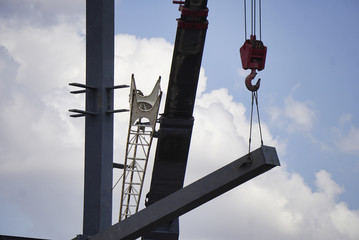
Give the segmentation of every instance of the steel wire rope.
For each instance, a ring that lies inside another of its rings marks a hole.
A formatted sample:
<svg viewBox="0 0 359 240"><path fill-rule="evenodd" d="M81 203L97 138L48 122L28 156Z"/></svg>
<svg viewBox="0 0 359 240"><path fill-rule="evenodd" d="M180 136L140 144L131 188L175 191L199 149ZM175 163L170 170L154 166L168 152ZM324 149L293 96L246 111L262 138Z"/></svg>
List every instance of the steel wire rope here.
<svg viewBox="0 0 359 240"><path fill-rule="evenodd" d="M253 102L254 100L253 95L253 91L252 93L252 99L251 108L250 123L250 130L249 139L248 152L250 155L251 143L252 129L252 125L253 109Z"/></svg>
<svg viewBox="0 0 359 240"><path fill-rule="evenodd" d="M259 35L260 37L259 37L261 41L261 1L262 0L259 0Z"/></svg>
<svg viewBox="0 0 359 240"><path fill-rule="evenodd" d="M251 21L251 35L256 35L256 29L257 9L257 5L256 0L251 0L251 17L250 15ZM261 27L262 23L261 14L261 0L258 0L258 9L259 33L259 38L261 41ZM244 0L244 14L245 32L245 40L247 36L247 13L246 0Z"/></svg>
<svg viewBox="0 0 359 240"><path fill-rule="evenodd" d="M255 98L257 111L258 121L260 135L261 145L262 147L263 144L262 132L261 128L260 117L258 103L258 94L256 90L255 94Z"/></svg>
<svg viewBox="0 0 359 240"><path fill-rule="evenodd" d="M252 92L251 110L250 125L249 143L248 152L250 155L251 143L252 130L253 116L253 109L254 101L255 99L256 108L257 112L258 122L260 136L261 146L263 146L262 130L261 129L260 117L258 103L258 95L257 91L253 91L255 92Z"/></svg>
<svg viewBox="0 0 359 240"><path fill-rule="evenodd" d="M253 25L254 31L253 35L256 35L256 0L252 0L254 1L253 15L253 19L254 25L253 23L254 27Z"/></svg>
<svg viewBox="0 0 359 240"><path fill-rule="evenodd" d="M253 0L251 0L251 35L253 35Z"/></svg>
<svg viewBox="0 0 359 240"><path fill-rule="evenodd" d="M247 20L246 11L247 13L246 6L246 0L244 0L244 21L245 27L244 25L245 29L245 40L246 42L247 34Z"/></svg>

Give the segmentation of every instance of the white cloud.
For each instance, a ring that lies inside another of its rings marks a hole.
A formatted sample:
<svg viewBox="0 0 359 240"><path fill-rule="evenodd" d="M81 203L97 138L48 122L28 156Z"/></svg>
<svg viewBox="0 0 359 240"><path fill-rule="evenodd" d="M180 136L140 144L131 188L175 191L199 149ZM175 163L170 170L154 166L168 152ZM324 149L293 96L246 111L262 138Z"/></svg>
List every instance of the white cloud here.
<svg viewBox="0 0 359 240"><path fill-rule="evenodd" d="M116 36L115 53L116 54L115 61L115 81L121 81L117 84L129 84L132 72L135 76L137 87L146 94L149 94L159 76L161 76L161 87L164 94L162 102L162 107L164 104L167 90L168 80L170 73L170 69L172 61L173 45L162 38L140 39L130 35L121 34ZM201 68L197 92L197 96L200 96L206 88L206 80L204 69Z"/></svg>
<svg viewBox="0 0 359 240"><path fill-rule="evenodd" d="M310 132L314 125L317 117L314 109L313 108L312 103L308 101L304 102L298 101L289 96L284 99L284 108L276 107L272 107L270 110L271 122L279 127L287 129L287 131L291 133L299 131L302 132Z"/></svg>
<svg viewBox="0 0 359 240"><path fill-rule="evenodd" d="M343 114L339 119L339 123L338 127L333 128L333 134L334 132L333 140L334 144L338 150L339 150L344 153L349 154L358 154L359 152L359 129L358 127L354 125L352 121L353 117L352 115L347 113L348 114Z"/></svg>
<svg viewBox="0 0 359 240"><path fill-rule="evenodd" d="M342 127L346 125L346 124L351 122L353 117L352 114L348 113L345 114L344 114L340 117L339 121L339 125Z"/></svg>
<svg viewBox="0 0 359 240"><path fill-rule="evenodd" d="M0 219L0 234L17 235L61 239L69 239L81 231L82 194L83 176L82 172L83 162L83 123L69 119L67 110L77 104L81 105L75 97L70 96L67 84L72 81L82 82L84 78L84 39L77 32L73 25L62 23L49 27L40 27L21 20L3 19L1 15L0 25L0 76L0 106L2 113L0 117L0 205L2 209Z"/></svg>
<svg viewBox="0 0 359 240"><path fill-rule="evenodd" d="M2 22L7 22L8 25L16 28L25 25L34 25L44 27L54 26L65 21L71 23L71 25L83 28L85 21L85 5L83 1L79 0L66 0L58 1L36 0L19 1L11 0L2 0L0 3L0 18Z"/></svg>
<svg viewBox="0 0 359 240"><path fill-rule="evenodd" d="M27 26L15 28L0 24L0 30L2 33L0 36L0 42L3 45L19 64L19 69L17 76L14 80L18 83L23 85L29 90L37 94L42 94L55 87L61 88L64 87L64 82L79 82L84 80L84 63L85 43L84 38L81 38L72 26L67 24L61 24L51 28L40 28L32 26Z"/></svg>
<svg viewBox="0 0 359 240"><path fill-rule="evenodd" d="M359 220L359 212L350 210L343 202L337 203L335 199L342 190L330 177L328 173L322 170L317 175L317 181L318 190L313 192L298 174L289 174L284 166L272 170L246 183L226 194L182 217L182 239L236 239L240 238L253 239L357 239L359 235L356 226Z"/></svg>
<svg viewBox="0 0 359 240"><path fill-rule="evenodd" d="M340 203L336 205L334 210L330 213L331 218L336 227L342 234L347 236L351 239L357 239L359 236L359 230L357 226L359 226L359 211L353 211L349 210L347 206L344 202L340 202Z"/></svg>
<svg viewBox="0 0 359 240"><path fill-rule="evenodd" d="M354 154L359 153L359 128L352 126L344 136L341 131L338 128L337 130L338 136L339 134L339 139L336 140L336 143L340 150L347 153Z"/></svg>
<svg viewBox="0 0 359 240"><path fill-rule="evenodd" d="M313 109L311 108L310 103L307 102L305 103L297 101L290 97L289 97L285 99L285 114L287 118L291 121L289 124L289 131L297 131L295 130L304 131L310 131L312 128L314 124L315 118L316 120L316 115Z"/></svg>

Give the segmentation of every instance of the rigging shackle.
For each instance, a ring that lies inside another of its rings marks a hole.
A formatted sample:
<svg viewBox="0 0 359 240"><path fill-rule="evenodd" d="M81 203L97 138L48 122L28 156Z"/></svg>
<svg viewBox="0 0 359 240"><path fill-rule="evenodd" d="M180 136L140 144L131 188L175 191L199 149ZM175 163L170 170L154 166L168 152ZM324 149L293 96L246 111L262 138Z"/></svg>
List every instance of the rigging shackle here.
<svg viewBox="0 0 359 240"><path fill-rule="evenodd" d="M254 92L258 90L260 86L260 79L261 81L260 77L255 85L254 84L253 86L252 81L255 77L257 73L256 74L256 69L253 68L251 72L245 79L245 84L248 90L252 92Z"/></svg>

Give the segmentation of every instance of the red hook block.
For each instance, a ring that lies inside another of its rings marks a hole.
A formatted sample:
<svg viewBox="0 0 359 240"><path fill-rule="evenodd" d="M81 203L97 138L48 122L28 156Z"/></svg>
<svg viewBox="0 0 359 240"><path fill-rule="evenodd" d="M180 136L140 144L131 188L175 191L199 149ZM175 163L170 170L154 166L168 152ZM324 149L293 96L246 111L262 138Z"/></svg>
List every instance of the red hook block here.
<svg viewBox="0 0 359 240"><path fill-rule="evenodd" d="M242 47L240 48L240 52L242 64L243 69L256 69L259 71L263 70L265 66L265 61L266 57L267 47L263 45L263 42L259 40L256 40L256 36L251 34L251 38L246 40Z"/></svg>

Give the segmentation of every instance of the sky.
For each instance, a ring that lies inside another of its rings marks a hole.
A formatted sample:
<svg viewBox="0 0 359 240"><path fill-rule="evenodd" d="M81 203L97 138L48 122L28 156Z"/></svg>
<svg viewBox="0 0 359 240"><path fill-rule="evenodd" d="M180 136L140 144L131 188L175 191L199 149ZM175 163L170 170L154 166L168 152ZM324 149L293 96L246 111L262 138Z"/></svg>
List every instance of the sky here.
<svg viewBox="0 0 359 240"><path fill-rule="evenodd" d="M180 238L185 239L296 239L359 239L359 114L357 90L359 86L359 27L359 4L356 0L334 1L295 1L276 0L262 2L262 41L268 47L266 67L256 76L262 79L259 95L259 104L264 144L277 148L281 165L180 217ZM0 0L0 235L10 235L54 239L71 239L82 232L84 143L84 118L69 118L68 108L84 108L84 96L70 95L70 82L85 83L85 0ZM245 41L243 1L228 0L220 1L208 0L209 21L194 112L195 120L185 181L186 185L246 154L248 146L251 95L245 87L244 78L250 73L241 68L239 49ZM137 88L148 94L160 75L165 100L179 10L170 0L154 1L116 0L115 45L115 84L129 84L132 72L135 76ZM123 162L128 122L128 113L115 114L114 162ZM128 90L116 90L115 108L128 108ZM113 194L113 223L118 217L120 187L115 187ZM152 147L144 192L148 191L155 147ZM256 120L253 135L253 150L260 145ZM115 169L114 182L122 174ZM165 105L163 99L160 113Z"/></svg>

